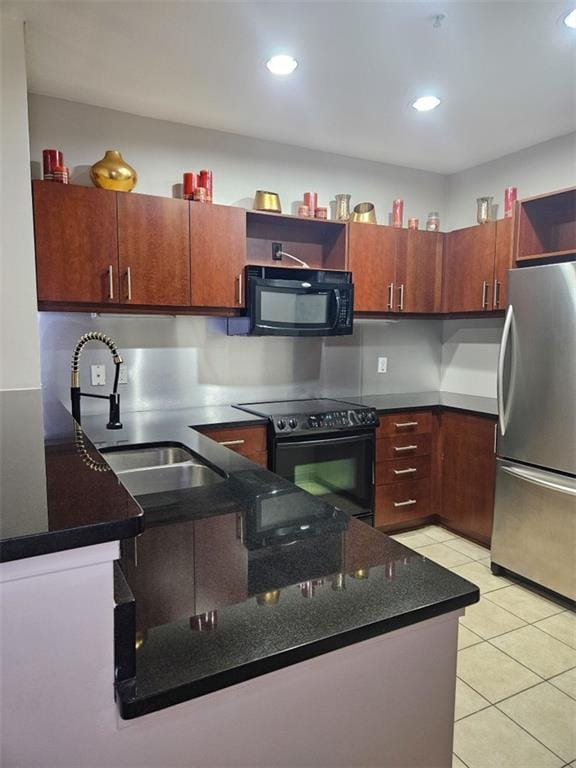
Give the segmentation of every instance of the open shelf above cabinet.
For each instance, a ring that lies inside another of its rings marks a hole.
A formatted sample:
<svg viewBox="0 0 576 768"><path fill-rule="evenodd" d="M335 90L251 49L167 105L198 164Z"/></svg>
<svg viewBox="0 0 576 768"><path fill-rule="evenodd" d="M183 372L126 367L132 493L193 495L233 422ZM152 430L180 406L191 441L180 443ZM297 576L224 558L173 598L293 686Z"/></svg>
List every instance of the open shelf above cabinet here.
<svg viewBox="0 0 576 768"><path fill-rule="evenodd" d="M286 257L279 260L273 260L273 243L281 243L281 250L304 262L312 269L330 269L341 270L346 269L346 247L347 229L345 223L316 219L306 219L299 217L261 212L247 211L246 232L247 262L256 265L276 266L301 268L301 264Z"/></svg>
<svg viewBox="0 0 576 768"><path fill-rule="evenodd" d="M515 260L520 264L558 260L565 260L576 256L576 187L553 193L523 200L518 203Z"/></svg>

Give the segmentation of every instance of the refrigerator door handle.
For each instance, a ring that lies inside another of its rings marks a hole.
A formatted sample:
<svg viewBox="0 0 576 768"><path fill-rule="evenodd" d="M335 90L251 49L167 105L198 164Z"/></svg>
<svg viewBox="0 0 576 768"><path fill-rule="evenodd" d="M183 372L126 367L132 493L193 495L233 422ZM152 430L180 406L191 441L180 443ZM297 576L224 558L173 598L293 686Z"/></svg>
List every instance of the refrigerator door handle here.
<svg viewBox="0 0 576 768"><path fill-rule="evenodd" d="M559 484L546 479L538 473L525 469L521 469L517 467L503 466L501 468L503 472L526 481L533 484L573 496L576 496L576 487L570 487Z"/></svg>
<svg viewBox="0 0 576 768"><path fill-rule="evenodd" d="M497 388L498 416L501 436L505 435L507 426L505 416L505 408L503 386L504 367L508 344L513 318L513 305L510 304L507 310L500 349L499 354L497 374Z"/></svg>

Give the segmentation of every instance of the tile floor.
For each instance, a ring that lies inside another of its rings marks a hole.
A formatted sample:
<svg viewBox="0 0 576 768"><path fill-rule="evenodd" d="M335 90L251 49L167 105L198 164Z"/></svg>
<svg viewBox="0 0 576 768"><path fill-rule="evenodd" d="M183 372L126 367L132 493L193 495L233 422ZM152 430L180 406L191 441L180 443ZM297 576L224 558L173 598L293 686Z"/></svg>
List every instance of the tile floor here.
<svg viewBox="0 0 576 768"><path fill-rule="evenodd" d="M459 629L453 768L576 768L576 615L551 601L490 571L489 551L437 526L428 526L417 531L398 534L394 538L479 586L481 594L481 602L467 609Z"/></svg>

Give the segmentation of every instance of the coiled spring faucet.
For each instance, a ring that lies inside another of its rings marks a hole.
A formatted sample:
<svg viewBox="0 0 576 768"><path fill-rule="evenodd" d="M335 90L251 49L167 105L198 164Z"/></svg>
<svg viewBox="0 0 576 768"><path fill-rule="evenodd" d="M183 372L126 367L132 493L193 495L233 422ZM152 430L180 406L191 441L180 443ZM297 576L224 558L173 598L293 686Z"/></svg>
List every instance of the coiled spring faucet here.
<svg viewBox="0 0 576 768"><path fill-rule="evenodd" d="M79 425L81 421L81 396L110 400L109 420L106 426L110 429L122 429L122 424L120 420L120 397L117 391L119 381L120 365L123 361L113 340L102 332L92 331L81 336L74 348L71 364L71 393L72 415ZM83 347L90 341L98 341L104 343L109 349L112 355L115 366L115 372L113 390L111 394L107 396L81 392L80 387L79 362Z"/></svg>

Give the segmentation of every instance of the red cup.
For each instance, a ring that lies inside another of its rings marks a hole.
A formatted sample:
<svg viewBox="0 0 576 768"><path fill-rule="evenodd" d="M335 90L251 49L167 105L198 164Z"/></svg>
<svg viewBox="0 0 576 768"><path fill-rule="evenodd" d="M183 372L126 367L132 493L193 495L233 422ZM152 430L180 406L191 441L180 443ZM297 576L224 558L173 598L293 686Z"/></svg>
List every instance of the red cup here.
<svg viewBox="0 0 576 768"><path fill-rule="evenodd" d="M193 199L196 186L196 174L193 172L187 172L183 174L183 197L186 199Z"/></svg>
<svg viewBox="0 0 576 768"><path fill-rule="evenodd" d="M393 201L392 218L392 226L401 228L403 225L403 199L397 199Z"/></svg>
<svg viewBox="0 0 576 768"><path fill-rule="evenodd" d="M312 216L318 207L317 202L318 197L317 193L313 192L304 193L304 204L307 205Z"/></svg>
<svg viewBox="0 0 576 768"><path fill-rule="evenodd" d="M504 195L504 215L506 219L512 217L517 196L517 187L506 187Z"/></svg>
<svg viewBox="0 0 576 768"><path fill-rule="evenodd" d="M213 200L213 176L212 171L204 169L199 171L198 180L198 187L203 187L206 191L206 202L211 203Z"/></svg>
<svg viewBox="0 0 576 768"><path fill-rule="evenodd" d="M43 176L44 180L53 180L54 176L54 169L58 166L64 166L63 152L55 149L43 149Z"/></svg>

